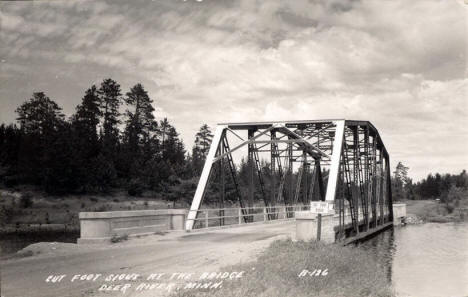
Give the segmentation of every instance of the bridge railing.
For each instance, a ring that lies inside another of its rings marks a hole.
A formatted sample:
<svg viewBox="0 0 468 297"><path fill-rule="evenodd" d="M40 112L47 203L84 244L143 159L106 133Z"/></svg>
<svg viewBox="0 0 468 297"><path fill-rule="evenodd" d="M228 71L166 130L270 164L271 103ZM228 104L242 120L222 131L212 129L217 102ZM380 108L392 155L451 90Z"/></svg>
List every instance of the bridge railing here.
<svg viewBox="0 0 468 297"><path fill-rule="evenodd" d="M295 211L310 210L310 205L293 205L289 206L281 205L282 206L258 207L232 208L213 208L199 209L194 220L194 229L198 229L216 227L231 225L239 225L263 222L279 220L287 220L294 219L294 215Z"/></svg>

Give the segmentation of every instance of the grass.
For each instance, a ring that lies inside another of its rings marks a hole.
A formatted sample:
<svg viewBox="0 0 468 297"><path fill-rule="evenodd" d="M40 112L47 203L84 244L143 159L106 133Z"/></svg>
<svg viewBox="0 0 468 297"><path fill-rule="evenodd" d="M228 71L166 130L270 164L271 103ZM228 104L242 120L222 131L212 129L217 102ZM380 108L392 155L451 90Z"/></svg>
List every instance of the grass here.
<svg viewBox="0 0 468 297"><path fill-rule="evenodd" d="M22 227L26 228L30 224L59 224L70 225L76 228L79 228L78 212L110 211L132 210L155 209L163 209L172 206L172 202L166 201L154 196L142 197L131 197L123 191L117 192L112 195L66 195L58 197L50 196L40 192L28 189L28 196L24 196L22 191L8 191L0 188L0 230L9 227L13 227L18 224Z"/></svg>
<svg viewBox="0 0 468 297"><path fill-rule="evenodd" d="M16 253L14 253L6 255L0 257L1 260L6 260L17 259L29 257L33 256L35 254L31 251L29 249L28 251Z"/></svg>
<svg viewBox="0 0 468 297"><path fill-rule="evenodd" d="M452 213L449 213L447 208L445 204L432 200L408 200L403 202L407 204L407 214L413 214L420 218L424 221L429 222L440 223L455 222L466 221L468 218L463 216L456 208ZM465 202L466 204L467 198L461 201L460 207L466 207Z"/></svg>
<svg viewBox="0 0 468 297"><path fill-rule="evenodd" d="M111 238L111 240L110 238L111 243L116 243L128 240L128 235L126 234L120 235L114 234Z"/></svg>
<svg viewBox="0 0 468 297"><path fill-rule="evenodd" d="M220 271L246 271L245 276L237 280L229 281L224 281L222 287L218 289L181 290L177 296L186 297L210 296L227 297L236 296L283 297L322 296L326 297L347 296L394 296L384 268L375 258L364 251L357 248L343 246L334 244L330 245L314 242L310 243L286 241L275 241L255 262L221 269ZM305 269L312 271L316 269L328 269L327 276L313 276L297 277Z"/></svg>

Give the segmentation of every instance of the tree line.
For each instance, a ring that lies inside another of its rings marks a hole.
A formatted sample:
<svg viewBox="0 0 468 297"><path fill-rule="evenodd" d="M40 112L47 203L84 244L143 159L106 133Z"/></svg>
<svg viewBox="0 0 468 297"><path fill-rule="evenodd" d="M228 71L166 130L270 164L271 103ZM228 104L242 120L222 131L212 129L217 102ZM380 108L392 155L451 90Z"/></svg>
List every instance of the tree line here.
<svg viewBox="0 0 468 297"><path fill-rule="evenodd" d="M36 186L50 194L83 193L107 193L113 188L125 188L130 195L141 195L146 189L170 194L170 188L181 184L181 180L190 180L199 176L212 136L211 131L206 124L201 127L192 150L192 154L187 153L184 145L175 127L165 118L158 121L154 115L153 101L149 96L142 84L138 83L123 95L121 87L114 79L103 79L99 86L94 85L86 90L73 115L66 118L60 106L43 92L35 92L30 99L23 103L16 109L17 124L0 125L0 181L7 187L27 184ZM189 186L193 188L194 181Z"/></svg>
<svg viewBox="0 0 468 297"><path fill-rule="evenodd" d="M468 199L468 176L466 170L464 170L458 174L449 174L431 173L427 175L427 177L418 182L413 183L412 179L408 177L408 167L399 162L396 167L392 177L392 189L393 199L397 201L406 199L411 200L434 199L439 199L443 204L444 202L449 210L459 206L461 200Z"/></svg>
<svg viewBox="0 0 468 297"><path fill-rule="evenodd" d="M125 189L129 195L138 196L149 191L158 198L190 202L193 197L213 135L208 125L203 124L195 136L195 141L190 153L187 151L175 127L165 118L157 120L154 115L153 101L141 83L137 83L124 94L116 81L110 78L103 80L99 86L93 85L86 90L74 113L69 118L65 117L60 106L43 92L33 93L32 97L16 109L17 124L0 125L0 183L9 188L25 185L32 185L49 194L58 195L73 193L85 194L90 193L108 193L116 189ZM205 201L214 203L219 201L222 184L220 177L221 166L215 166L212 181L206 192ZM243 159L237 168L240 194L245 198L249 194L250 168L248 162ZM236 202L238 193L229 175L228 164L224 163L225 178L224 183L225 201ZM255 179L254 201L261 200L265 193L269 197L273 195L272 189L267 187L264 194L260 189L259 181ZM266 184L270 184L274 178L268 162L262 161L261 166ZM284 188L290 188L294 181L288 179Z"/></svg>
<svg viewBox="0 0 468 297"><path fill-rule="evenodd" d="M133 196L139 196L146 192L152 192L152 196L168 200L190 202L193 197L213 136L208 124L203 124L195 135L195 139L191 152L187 151L175 127L165 118L157 120L154 115L154 103L141 83L132 86L124 95L117 81L109 78L102 81L99 86L93 85L85 91L80 103L70 117L66 118L60 106L43 92L35 92L30 99L23 103L16 109L17 124L0 125L0 183L9 188L27 185L31 185L51 195L102 193L109 193L116 189L123 189ZM222 181L219 176L220 167L216 165L211 183L206 192L205 201L213 203L219 201ZM239 181L239 190L243 196L247 196L250 172L248 163L243 159L237 169ZM229 169L224 162L226 177L224 184L225 201L233 203L237 201L237 192L232 181L228 176ZM267 162L262 161L262 170L265 174L265 181L270 183L273 178ZM261 200L263 195L256 179L254 200ZM271 189L267 189L268 195L273 195Z"/></svg>
<svg viewBox="0 0 468 297"><path fill-rule="evenodd" d="M60 106L43 92L36 92L16 109L17 124L0 125L0 181L4 186L33 185L50 194L60 195L70 193L107 193L116 188L125 190L131 195L137 196L146 191L153 191L161 198L172 200L184 199L188 202L193 196L213 135L208 125L203 124L195 136L195 142L190 153L186 149L175 127L165 118L155 119L153 101L141 83L137 83L124 94L115 79L103 79L99 86L93 85L86 90L74 113L68 118L64 115ZM439 199L446 201L467 191L468 181L466 170L457 175L430 174L420 182L414 183L408 176L409 168L399 162L392 177L393 199ZM238 167L241 195L247 195L250 174L248 163L243 160ZM215 177L204 199L216 201L221 190L221 181ZM225 184L226 200L236 201L236 191L230 179L226 177ZM261 164L266 184L270 184L274 177L267 162ZM260 200L262 196L256 179L255 200ZM268 186L266 196L274 195ZM285 183L295 183L292 178Z"/></svg>

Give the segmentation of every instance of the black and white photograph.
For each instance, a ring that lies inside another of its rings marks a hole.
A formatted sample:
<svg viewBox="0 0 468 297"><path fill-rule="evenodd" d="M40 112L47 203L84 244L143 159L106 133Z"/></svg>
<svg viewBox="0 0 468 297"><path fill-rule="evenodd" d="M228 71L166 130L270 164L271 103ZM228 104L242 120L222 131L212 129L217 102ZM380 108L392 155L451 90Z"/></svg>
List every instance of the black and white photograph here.
<svg viewBox="0 0 468 297"><path fill-rule="evenodd" d="M468 0L17 0L0 0L0 297L467 297L468 291Z"/></svg>

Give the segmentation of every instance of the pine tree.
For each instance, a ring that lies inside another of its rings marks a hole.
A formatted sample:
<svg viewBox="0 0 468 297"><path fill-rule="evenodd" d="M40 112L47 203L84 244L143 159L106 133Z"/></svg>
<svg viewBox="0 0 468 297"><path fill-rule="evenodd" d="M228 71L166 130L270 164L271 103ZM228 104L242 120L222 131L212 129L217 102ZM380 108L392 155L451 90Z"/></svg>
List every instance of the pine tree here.
<svg viewBox="0 0 468 297"><path fill-rule="evenodd" d="M393 196L396 201L410 198L409 192L411 185L411 180L408 176L409 167L403 166L402 162L398 162L392 179L392 192Z"/></svg>
<svg viewBox="0 0 468 297"><path fill-rule="evenodd" d="M195 143L192 149L192 154L193 166L196 175L200 175L210 147L212 141L213 135L208 125L206 123L200 127L200 130L196 133L195 138Z"/></svg>
<svg viewBox="0 0 468 297"><path fill-rule="evenodd" d="M160 121L160 125L159 132L161 140L162 150L164 151L166 139L167 139L167 135L171 126L168 121L167 118L164 118L164 119Z"/></svg>
<svg viewBox="0 0 468 297"><path fill-rule="evenodd" d="M168 161L173 165L181 166L185 160L185 150L184 145L180 139L177 131L174 126L169 126L167 133L167 138L165 141L165 146L163 152L163 158Z"/></svg>
<svg viewBox="0 0 468 297"><path fill-rule="evenodd" d="M72 121L74 128L81 139L83 139L83 143L88 143L93 145L97 144L98 138L97 130L101 115L102 115L100 109L101 104L100 99L97 88L94 84L92 87L85 91L85 95L82 99L82 103L76 107L76 113L72 117Z"/></svg>
<svg viewBox="0 0 468 297"><path fill-rule="evenodd" d="M106 155L110 155L111 158L115 157L117 149L119 136L119 131L118 126L120 123L119 119L120 115L119 109L121 102L121 92L120 85L115 81L109 78L104 80L101 84L100 88L98 91L100 98L101 105L100 107L103 118L102 128L103 134L102 142L104 151Z"/></svg>
<svg viewBox="0 0 468 297"><path fill-rule="evenodd" d="M18 115L17 121L19 121L21 129L28 134L33 134L42 135L53 132L58 130L64 120L64 116L60 107L42 92L35 92L30 100L24 103L17 108L16 111Z"/></svg>
<svg viewBox="0 0 468 297"><path fill-rule="evenodd" d="M122 161L128 178L128 193L134 196L141 195L143 190L147 187L153 189L153 180L151 179L152 171L148 172L147 167L153 168L152 159L158 144L154 140L157 123L153 115L154 109L152 105L153 101L149 97L147 92L142 85L138 83L127 92L124 100L127 105L126 116L126 125L124 135L124 153L125 157Z"/></svg>
<svg viewBox="0 0 468 297"><path fill-rule="evenodd" d="M76 113L71 117L72 125L72 134L71 139L75 153L74 159L77 164L75 165L77 169L75 179L84 192L85 191L95 188L94 186L93 175L89 173L92 171L92 165L90 161L97 157L100 152L99 139L97 131L100 120L101 114L100 108L101 104L97 88L94 85L86 91L81 103L81 104L76 107Z"/></svg>
<svg viewBox="0 0 468 297"><path fill-rule="evenodd" d="M42 92L35 92L30 100L19 106L16 110L18 116L17 121L19 122L22 135L18 157L18 171L21 175L22 182L44 185L50 173L50 165L53 161L48 157L60 131L65 125L64 117L59 106Z"/></svg>
<svg viewBox="0 0 468 297"><path fill-rule="evenodd" d="M409 181L408 174L409 167L404 166L402 163L403 162L398 162L398 163L394 172L394 177L401 182L404 187L408 182Z"/></svg>
<svg viewBox="0 0 468 297"><path fill-rule="evenodd" d="M177 175L182 175L184 170L185 154L185 149L184 145L180 139L178 133L174 127L170 124L166 118L160 122L160 132L162 139L161 149L162 151L162 161L166 163L170 167L172 172ZM167 176L167 172L160 172L160 176Z"/></svg>
<svg viewBox="0 0 468 297"><path fill-rule="evenodd" d="M6 186L10 187L15 185L17 182L17 177L18 153L20 149L20 145L22 136L22 132L18 129L16 125L11 124L6 127L3 123L0 127L0 180L3 180Z"/></svg>
<svg viewBox="0 0 468 297"><path fill-rule="evenodd" d="M152 105L153 102L148 95L146 91L140 83L131 88L130 93L128 91L124 100L130 109L127 109L126 114L127 116L125 134L126 141L129 149L135 153L139 151L141 146L148 142L155 131L157 126L153 113L154 109Z"/></svg>

